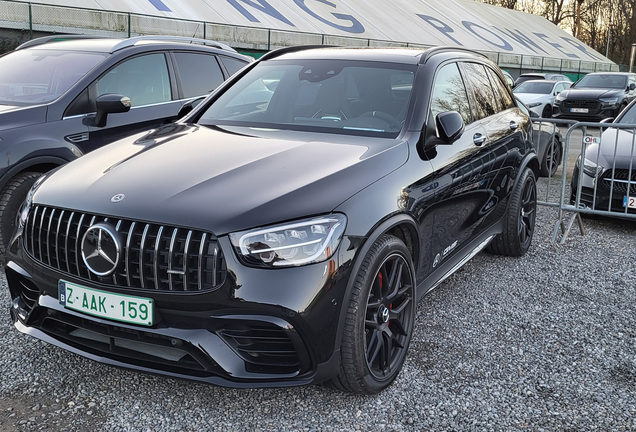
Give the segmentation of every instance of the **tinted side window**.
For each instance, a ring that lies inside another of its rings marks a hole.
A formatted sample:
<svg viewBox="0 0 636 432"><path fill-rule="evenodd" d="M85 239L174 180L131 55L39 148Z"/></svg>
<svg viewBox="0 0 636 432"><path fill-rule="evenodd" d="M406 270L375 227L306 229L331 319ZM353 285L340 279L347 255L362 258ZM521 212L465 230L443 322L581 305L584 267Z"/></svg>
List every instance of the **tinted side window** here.
<svg viewBox="0 0 636 432"><path fill-rule="evenodd" d="M221 59L228 72L229 76L233 75L245 66L248 64L246 62L231 58L230 57L220 56Z"/></svg>
<svg viewBox="0 0 636 432"><path fill-rule="evenodd" d="M431 109L431 113L433 117L442 112L451 111L455 111L459 112L463 119L465 124L469 124L473 121L466 90L462 77L456 63L451 63L440 68L437 73L433 87L430 105Z"/></svg>
<svg viewBox="0 0 636 432"><path fill-rule="evenodd" d="M181 82L184 98L206 95L220 85L224 80L223 74L215 56L206 54L176 52L174 55L176 60Z"/></svg>
<svg viewBox="0 0 636 432"><path fill-rule="evenodd" d="M504 110L515 107L514 101L509 93L505 84L501 80L494 70L486 66L486 70L490 78L494 92L495 98L497 99L499 110Z"/></svg>
<svg viewBox="0 0 636 432"><path fill-rule="evenodd" d="M497 112L497 103L488 77L484 66L476 63L462 63L463 75L467 82L468 91L473 94L474 109L474 113L477 120L493 115Z"/></svg>
<svg viewBox="0 0 636 432"><path fill-rule="evenodd" d="M133 107L169 101L172 99L170 84L165 54L151 54L133 58L117 65L97 81L97 94L117 93L130 97Z"/></svg>

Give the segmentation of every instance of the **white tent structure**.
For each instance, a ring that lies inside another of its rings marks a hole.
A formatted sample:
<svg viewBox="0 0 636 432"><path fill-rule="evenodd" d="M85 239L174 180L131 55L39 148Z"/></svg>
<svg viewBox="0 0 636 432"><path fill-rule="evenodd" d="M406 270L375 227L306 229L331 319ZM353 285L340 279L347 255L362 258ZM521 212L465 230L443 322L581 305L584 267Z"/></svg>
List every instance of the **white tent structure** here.
<svg viewBox="0 0 636 432"><path fill-rule="evenodd" d="M357 46L422 46L451 45L462 46L484 52L501 66L519 70L560 70L572 73L617 70L617 65L542 17L493 6L470 0L258 0L42 0L38 3L19 1L0 0L0 27L11 28L27 23L30 30L69 33L89 33L120 35L161 34L193 36L222 41L238 49L267 50L282 46L309 44L323 44Z"/></svg>

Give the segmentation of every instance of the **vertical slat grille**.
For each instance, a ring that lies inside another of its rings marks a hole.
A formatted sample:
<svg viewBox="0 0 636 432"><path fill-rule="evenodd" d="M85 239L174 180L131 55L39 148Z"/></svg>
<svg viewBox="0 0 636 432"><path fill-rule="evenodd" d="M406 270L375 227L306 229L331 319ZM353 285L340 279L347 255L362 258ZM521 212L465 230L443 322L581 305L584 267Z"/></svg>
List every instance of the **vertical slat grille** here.
<svg viewBox="0 0 636 432"><path fill-rule="evenodd" d="M143 289L178 291L197 291L214 289L224 282L226 273L225 260L215 237L208 233L152 224L104 217L48 207L36 206L31 211L27 219L24 235L24 244L27 251L33 258L42 263L66 273L91 281ZM119 234L122 248L119 266L111 276L99 277L89 271L82 258L81 245L84 234L94 223L105 222L111 224Z"/></svg>

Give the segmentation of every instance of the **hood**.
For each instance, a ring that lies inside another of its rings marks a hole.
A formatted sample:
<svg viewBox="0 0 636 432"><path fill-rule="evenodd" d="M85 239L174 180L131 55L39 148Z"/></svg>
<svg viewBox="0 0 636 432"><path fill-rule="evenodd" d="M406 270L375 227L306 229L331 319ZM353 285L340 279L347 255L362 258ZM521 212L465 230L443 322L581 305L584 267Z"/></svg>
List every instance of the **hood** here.
<svg viewBox="0 0 636 432"><path fill-rule="evenodd" d="M520 100L526 105L528 105L536 102L545 103L551 98L551 94L544 94L524 93L515 93L515 96Z"/></svg>
<svg viewBox="0 0 636 432"><path fill-rule="evenodd" d="M562 97L572 100L589 99L597 99L602 98L617 97L624 93L624 90L617 89L595 88L581 88L571 87L569 90L565 90L561 93Z"/></svg>
<svg viewBox="0 0 636 432"><path fill-rule="evenodd" d="M328 213L354 194L404 164L408 157L408 143L399 140L298 132L255 131L249 128L213 128L194 125L175 124L167 126L147 134L140 134L94 151L57 171L45 181L34 196L34 203L117 217L208 230L217 235L307 216ZM116 204L110 201L115 194L124 194L125 198Z"/></svg>
<svg viewBox="0 0 636 432"><path fill-rule="evenodd" d="M632 169L636 169L636 134L631 130L620 130L609 128L601 135L600 152L597 144L593 144L588 147L586 151L586 159L599 163L603 167L610 170L614 165L614 160L617 169L629 169L631 160ZM632 156L632 141L633 143L633 154ZM597 161L597 155L599 160Z"/></svg>
<svg viewBox="0 0 636 432"><path fill-rule="evenodd" d="M26 107L22 106L4 105L0 105L0 131L8 130L20 127L29 126L45 122L46 121L47 105L32 106Z"/></svg>

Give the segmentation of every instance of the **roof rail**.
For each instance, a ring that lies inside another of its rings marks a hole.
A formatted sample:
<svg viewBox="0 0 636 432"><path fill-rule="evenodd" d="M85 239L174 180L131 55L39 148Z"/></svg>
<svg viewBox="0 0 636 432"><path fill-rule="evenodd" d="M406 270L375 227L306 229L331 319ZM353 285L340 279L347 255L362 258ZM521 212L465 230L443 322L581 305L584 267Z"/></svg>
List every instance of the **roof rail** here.
<svg viewBox="0 0 636 432"><path fill-rule="evenodd" d="M261 56L258 60L267 60L278 57L278 56L289 53L307 50L313 49L324 48L337 48L337 46L327 45L306 45L302 46L285 47L270 51Z"/></svg>
<svg viewBox="0 0 636 432"><path fill-rule="evenodd" d="M41 45L52 42L56 42L69 40L88 39L98 39L109 38L108 36L90 35L68 34L63 34L59 35L54 35L41 37L27 41L15 48L15 50L19 50L36 46Z"/></svg>
<svg viewBox="0 0 636 432"><path fill-rule="evenodd" d="M113 47L110 52L112 53L119 50L132 46L141 41L159 41L178 42L205 45L232 52L236 52L234 49L227 45L222 43L210 40L186 37L174 36L155 36L150 35L146 36L141 36L128 38L120 42Z"/></svg>
<svg viewBox="0 0 636 432"><path fill-rule="evenodd" d="M449 51L447 52L456 51L461 51L479 55L488 58L485 54L464 47L448 46L437 46L426 50L423 55L420 59L420 64L424 64L435 54L442 52Z"/></svg>

